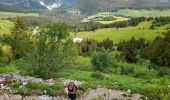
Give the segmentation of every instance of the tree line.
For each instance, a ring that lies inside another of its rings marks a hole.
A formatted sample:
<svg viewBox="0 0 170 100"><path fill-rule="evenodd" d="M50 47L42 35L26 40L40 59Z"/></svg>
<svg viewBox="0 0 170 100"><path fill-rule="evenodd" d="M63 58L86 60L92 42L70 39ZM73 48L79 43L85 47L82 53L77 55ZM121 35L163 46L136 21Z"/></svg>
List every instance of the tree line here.
<svg viewBox="0 0 170 100"><path fill-rule="evenodd" d="M169 24L170 20L170 17L166 17L167 16L163 17L154 17L156 18L152 17L133 17L128 19L130 20L126 21L119 21L114 23L108 24L104 25L106 24L102 24L98 22L93 21L80 23L77 25L72 28L74 28L76 32L85 31L94 31L98 29L105 28L123 28L129 26L133 26L133 27L137 26L140 22L149 21L153 20L152 24L150 28L151 29L156 29L154 28L159 27L164 25Z"/></svg>

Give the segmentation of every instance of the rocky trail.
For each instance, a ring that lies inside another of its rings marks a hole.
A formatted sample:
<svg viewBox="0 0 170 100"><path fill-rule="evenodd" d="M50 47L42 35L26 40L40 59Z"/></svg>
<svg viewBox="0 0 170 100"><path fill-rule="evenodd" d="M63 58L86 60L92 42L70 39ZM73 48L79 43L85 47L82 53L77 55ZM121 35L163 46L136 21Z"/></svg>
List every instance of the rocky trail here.
<svg viewBox="0 0 170 100"><path fill-rule="evenodd" d="M0 74L0 100L67 100L67 98L66 96L62 96L52 97L48 95L43 95L27 96L23 96L19 94L15 94L15 92L8 87L9 82L21 82L24 86L25 85L29 82L38 82L47 84L51 85L55 83L56 82L52 79L46 80L40 79L42 78L38 78L27 76L22 76L17 73L12 73L8 74ZM140 100L140 98L142 95L135 93L133 95L130 89L126 91L110 89L102 88L99 87L95 89L88 89L86 92L82 93L78 96L78 100ZM68 79L60 78L61 83L66 86L70 81L74 81L77 86L79 86L85 82L81 81L71 80ZM64 93L67 93L67 88L66 88L62 90L66 92ZM3 92L4 90L8 90L10 92ZM13 83L9 83L11 84Z"/></svg>

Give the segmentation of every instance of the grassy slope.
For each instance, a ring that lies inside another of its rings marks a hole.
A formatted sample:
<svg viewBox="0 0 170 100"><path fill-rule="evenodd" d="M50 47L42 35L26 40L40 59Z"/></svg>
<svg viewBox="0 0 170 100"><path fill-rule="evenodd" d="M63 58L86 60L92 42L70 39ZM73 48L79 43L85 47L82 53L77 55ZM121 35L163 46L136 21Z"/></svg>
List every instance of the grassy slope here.
<svg viewBox="0 0 170 100"><path fill-rule="evenodd" d="M136 78L128 76L120 75L106 74L102 74L106 77L102 80L103 79L96 79L90 76L94 72L87 71L71 70L67 71L63 71L59 73L61 78L61 76L66 78L76 80L85 81L86 83L79 87L81 88L79 89L86 90L89 88L94 88L99 87L97 86L104 87L114 89L121 89L125 90L130 89L134 92L138 92L147 96L152 96L152 93L156 93L160 94L161 92L159 91L170 91L167 87L170 82L170 79L168 77L156 78L144 79L140 78Z"/></svg>
<svg viewBox="0 0 170 100"><path fill-rule="evenodd" d="M39 16L39 14L35 13L22 13L8 12L4 12L0 11L0 18L6 18L20 16Z"/></svg>
<svg viewBox="0 0 170 100"><path fill-rule="evenodd" d="M94 32L93 31L87 32L80 32L75 35L72 34L73 37L86 38L90 38L95 39L101 41L104 39L109 38L115 42L116 43L117 43L121 40L128 40L132 37L139 38L145 38L147 40L151 40L155 38L156 36L160 36L162 32L164 32L167 27L168 26L163 26L158 28L160 29L154 30L149 29L150 26L152 22L151 21L149 22L143 22L138 25L139 26L133 27L119 28L117 31L115 28L99 29Z"/></svg>
<svg viewBox="0 0 170 100"><path fill-rule="evenodd" d="M69 69L66 69L58 73L58 77L63 77L69 79L77 80L81 81L85 81L85 83L78 88L82 90L86 90L89 88L95 88L99 86L113 89L120 89L125 90L130 89L134 92L138 92L147 96L149 96L153 97L162 93L163 96L167 90L168 91L170 92L170 88L167 88L170 83L170 79L168 76L160 77L141 78L136 78L131 76L121 75L116 75L112 73L106 74L103 73L104 77L104 79L98 79L91 76L95 71L92 69L92 65L90 63L90 57L78 57L76 61L80 61L78 63L82 64L80 65L75 67L69 67ZM132 66L135 64L129 64ZM121 63L124 64L126 63Z"/></svg>
<svg viewBox="0 0 170 100"><path fill-rule="evenodd" d="M0 20L0 35L5 34L10 34L11 33L10 29L13 27L13 23L7 20Z"/></svg>

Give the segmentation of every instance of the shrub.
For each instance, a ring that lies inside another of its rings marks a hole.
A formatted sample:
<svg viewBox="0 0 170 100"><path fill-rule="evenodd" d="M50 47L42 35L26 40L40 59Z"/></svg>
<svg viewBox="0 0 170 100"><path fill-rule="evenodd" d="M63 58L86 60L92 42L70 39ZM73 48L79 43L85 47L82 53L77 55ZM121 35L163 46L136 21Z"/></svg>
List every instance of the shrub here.
<svg viewBox="0 0 170 100"><path fill-rule="evenodd" d="M149 69L148 67L142 66L135 64L121 63L119 65L121 69L121 74L124 75L128 75L133 76L139 78L146 78L155 77L157 75L157 71L156 71L153 69Z"/></svg>
<svg viewBox="0 0 170 100"><path fill-rule="evenodd" d="M105 76L101 73L99 72L95 72L91 74L91 77L96 79L103 80Z"/></svg>
<svg viewBox="0 0 170 100"><path fill-rule="evenodd" d="M154 86L150 86L143 89L145 89L144 92L145 90L145 95L149 97L150 97L151 100L168 100L168 93L170 92L169 88L165 87L167 86L156 85L152 85Z"/></svg>
<svg viewBox="0 0 170 100"><path fill-rule="evenodd" d="M155 69L158 70L158 76L162 76L167 75L167 76L170 75L170 68L166 67L160 67Z"/></svg>
<svg viewBox="0 0 170 100"><path fill-rule="evenodd" d="M110 68L113 64L113 57L112 53L109 52L104 50L105 51L100 51L93 54L91 61L91 62L93 66L94 70L103 71L104 72L109 70L109 66Z"/></svg>
<svg viewBox="0 0 170 100"><path fill-rule="evenodd" d="M40 83L31 82L27 84L26 87L29 91L38 90L42 92L46 91L46 95L47 94L51 96L57 96L62 94L62 90L64 87L60 84L55 84L51 85Z"/></svg>
<svg viewBox="0 0 170 100"><path fill-rule="evenodd" d="M146 67L142 66L140 67L141 66L135 68L134 75L132 76L140 78L146 78L155 77L157 73L154 69L149 69Z"/></svg>

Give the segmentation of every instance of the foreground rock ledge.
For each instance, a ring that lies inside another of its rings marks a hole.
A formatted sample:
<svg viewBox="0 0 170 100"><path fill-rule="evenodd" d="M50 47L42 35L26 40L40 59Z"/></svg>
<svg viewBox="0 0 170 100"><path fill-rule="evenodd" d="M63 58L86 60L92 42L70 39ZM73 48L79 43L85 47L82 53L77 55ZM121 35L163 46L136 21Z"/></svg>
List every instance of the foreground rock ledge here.
<svg viewBox="0 0 170 100"><path fill-rule="evenodd" d="M140 97L143 95L137 94L132 94L125 91L117 90L108 89L104 88L99 88L95 89L90 89L86 91L88 92L86 92L81 95L80 96L78 99L79 100L90 100L94 99L105 100L114 100L112 99L125 100L129 99L132 100L140 100ZM47 95L37 96L24 96L24 97L20 95L8 94L4 94L0 95L0 100L67 100L67 97L62 96L58 97L60 96L56 97L52 97Z"/></svg>

